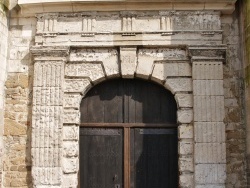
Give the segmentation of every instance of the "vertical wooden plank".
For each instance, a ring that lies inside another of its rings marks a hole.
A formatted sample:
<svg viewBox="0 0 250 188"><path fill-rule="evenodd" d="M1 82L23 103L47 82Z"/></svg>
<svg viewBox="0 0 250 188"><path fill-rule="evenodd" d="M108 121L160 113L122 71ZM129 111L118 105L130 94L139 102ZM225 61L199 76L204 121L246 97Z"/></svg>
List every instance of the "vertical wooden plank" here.
<svg viewBox="0 0 250 188"><path fill-rule="evenodd" d="M123 183L123 172L122 168L123 164L123 146L122 148L123 140L123 133L122 129L85 128L81 128L80 143L80 147L81 151L80 156L80 165L81 171L80 175L81 185L84 188L92 187L96 187L111 188L117 185L122 187ZM108 173L106 172L108 168Z"/></svg>
<svg viewBox="0 0 250 188"><path fill-rule="evenodd" d="M130 128L124 128L124 188L130 188Z"/></svg>

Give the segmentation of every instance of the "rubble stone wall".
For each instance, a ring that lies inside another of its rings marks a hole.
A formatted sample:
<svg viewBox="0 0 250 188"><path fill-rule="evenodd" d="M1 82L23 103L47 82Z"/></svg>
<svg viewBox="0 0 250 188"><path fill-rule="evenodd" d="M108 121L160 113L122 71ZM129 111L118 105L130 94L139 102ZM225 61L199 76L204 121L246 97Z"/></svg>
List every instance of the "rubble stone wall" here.
<svg viewBox="0 0 250 188"><path fill-rule="evenodd" d="M9 36L8 29L8 13L5 7L1 2L0 4L0 186L1 188L2 180L2 172L3 168L2 163L2 158L4 149L3 146L3 133L4 121L5 93L4 84L6 79L7 67L7 59L8 39L8 34Z"/></svg>
<svg viewBox="0 0 250 188"><path fill-rule="evenodd" d="M30 136L31 112L32 100L33 66L29 49L33 44L36 25L36 17L22 17L19 12L12 10L9 22L9 43L8 72L7 79L5 83L5 96L4 133L3 132L4 144L3 169L3 187L32 187L31 172L31 150L30 146L31 142Z"/></svg>

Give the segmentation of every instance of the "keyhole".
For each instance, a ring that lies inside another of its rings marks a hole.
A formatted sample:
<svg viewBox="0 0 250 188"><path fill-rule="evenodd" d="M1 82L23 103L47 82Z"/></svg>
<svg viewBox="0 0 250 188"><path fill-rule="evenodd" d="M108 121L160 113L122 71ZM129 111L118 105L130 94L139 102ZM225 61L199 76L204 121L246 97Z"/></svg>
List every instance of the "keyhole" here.
<svg viewBox="0 0 250 188"><path fill-rule="evenodd" d="M116 188L120 188L120 184L116 184L115 187Z"/></svg>
<svg viewBox="0 0 250 188"><path fill-rule="evenodd" d="M113 181L116 181L118 178L119 177L115 174L113 178ZM116 187L115 186L115 188L116 188Z"/></svg>

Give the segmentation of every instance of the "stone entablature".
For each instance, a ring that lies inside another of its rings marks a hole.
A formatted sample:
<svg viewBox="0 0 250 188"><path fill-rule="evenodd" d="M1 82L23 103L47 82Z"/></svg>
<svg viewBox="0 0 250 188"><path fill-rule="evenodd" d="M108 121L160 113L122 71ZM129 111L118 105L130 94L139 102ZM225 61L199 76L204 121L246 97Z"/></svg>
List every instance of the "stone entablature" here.
<svg viewBox="0 0 250 188"><path fill-rule="evenodd" d="M106 46L129 46L148 45L185 45L189 44L218 45L222 43L222 34L219 11L134 11L105 12L92 11L94 12L68 13L54 13L38 14L37 31L35 41L37 45L47 45L51 46L64 44L65 45Z"/></svg>

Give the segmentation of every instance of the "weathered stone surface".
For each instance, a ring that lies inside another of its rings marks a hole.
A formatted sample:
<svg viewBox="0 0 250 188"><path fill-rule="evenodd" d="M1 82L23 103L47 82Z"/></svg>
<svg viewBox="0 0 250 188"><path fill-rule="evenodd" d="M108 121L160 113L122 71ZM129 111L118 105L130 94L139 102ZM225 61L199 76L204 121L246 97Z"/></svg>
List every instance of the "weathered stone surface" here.
<svg viewBox="0 0 250 188"><path fill-rule="evenodd" d="M192 76L194 80L222 80L223 78L223 66L222 62L195 62L194 64L193 62L193 66L192 70L193 70Z"/></svg>
<svg viewBox="0 0 250 188"><path fill-rule="evenodd" d="M15 121L9 119L5 119L4 134L6 136L15 136L26 135L27 128L26 126Z"/></svg>
<svg viewBox="0 0 250 188"><path fill-rule="evenodd" d="M59 167L52 167L54 168L49 167L45 168L41 167L33 167L32 170L33 179L33 183L36 185L45 186L51 186L61 184L62 180L62 169Z"/></svg>
<svg viewBox="0 0 250 188"><path fill-rule="evenodd" d="M214 95L218 96L219 95L223 96L224 95L223 84L223 80L193 80L193 94L194 96L207 95L207 96Z"/></svg>
<svg viewBox="0 0 250 188"><path fill-rule="evenodd" d="M79 143L74 141L75 142L69 141L64 141L63 146L63 153L64 157L77 157L79 154Z"/></svg>
<svg viewBox="0 0 250 188"><path fill-rule="evenodd" d="M79 124L80 122L80 114L78 110L64 110L64 123Z"/></svg>
<svg viewBox="0 0 250 188"><path fill-rule="evenodd" d="M79 94L65 94L64 97L64 108L72 108L79 109L82 96Z"/></svg>
<svg viewBox="0 0 250 188"><path fill-rule="evenodd" d="M198 184L224 184L226 179L226 165L224 164L199 164L195 165L195 182Z"/></svg>
<svg viewBox="0 0 250 188"><path fill-rule="evenodd" d="M91 84L89 80L87 79L66 79L65 82L65 92L72 92L77 93L77 92L85 94L91 86Z"/></svg>
<svg viewBox="0 0 250 188"><path fill-rule="evenodd" d="M78 174L64 174L63 177L63 182L62 180L63 184L62 187L65 188L73 187L77 187L78 183Z"/></svg>
<svg viewBox="0 0 250 188"><path fill-rule="evenodd" d="M195 121L204 122L221 122L224 120L225 114L224 100L224 96L194 96L194 119Z"/></svg>
<svg viewBox="0 0 250 188"><path fill-rule="evenodd" d="M213 184L207 185L209 184L204 184L202 185L196 185L196 188L225 188L225 185L219 185Z"/></svg>
<svg viewBox="0 0 250 188"><path fill-rule="evenodd" d="M76 63L72 64L67 64L65 70L65 75L67 76L76 77L91 78L89 79L93 82L97 82L104 79L105 75L104 76L104 71L102 66L101 63Z"/></svg>
<svg viewBox="0 0 250 188"><path fill-rule="evenodd" d="M134 78L137 62L137 48L129 48L121 47L120 50L121 69L121 74L123 78Z"/></svg>
<svg viewBox="0 0 250 188"><path fill-rule="evenodd" d="M167 78L165 84L163 85L173 93L180 92L186 91L185 92L193 91L192 90L192 80L188 78Z"/></svg>
<svg viewBox="0 0 250 188"><path fill-rule="evenodd" d="M189 188L193 188L194 186L194 182L193 178L194 178L192 174L183 174L179 176L179 183L181 187Z"/></svg>
<svg viewBox="0 0 250 188"><path fill-rule="evenodd" d="M64 158L62 159L63 161L63 172L66 174L76 173L78 170L79 166L79 162L78 158Z"/></svg>
<svg viewBox="0 0 250 188"><path fill-rule="evenodd" d="M115 77L119 74L118 57L118 52L116 49L110 48L91 48L89 49L79 49L73 50L71 51L69 60L73 62L75 62L74 61L87 63L87 62L91 63L96 62L102 62L102 66L103 65L105 71L103 72L105 73L107 77ZM96 72L91 73L93 74L92 77L97 73L100 74L99 70ZM87 74L92 74L90 73L84 73Z"/></svg>
<svg viewBox="0 0 250 188"><path fill-rule="evenodd" d="M179 171L184 172L194 172L194 162L193 158L189 156L190 157L183 157L185 156L179 158Z"/></svg>
<svg viewBox="0 0 250 188"><path fill-rule="evenodd" d="M193 131L194 133L194 129L193 125L187 124L188 125L184 124L182 124L178 126L178 133L179 133L178 137L181 139L183 139L188 138L193 139L194 136Z"/></svg>
<svg viewBox="0 0 250 188"><path fill-rule="evenodd" d="M226 163L226 147L225 143L196 143L195 146L195 151L194 155L195 161L196 164L201 163L207 163L205 164L212 163Z"/></svg>
<svg viewBox="0 0 250 188"><path fill-rule="evenodd" d="M193 107L193 98L192 94L177 94L176 93L175 98L177 102L177 104L179 108L188 107Z"/></svg>
<svg viewBox="0 0 250 188"><path fill-rule="evenodd" d="M147 78L152 74L153 69L154 61L165 60L186 60L187 57L186 52L187 51L177 48L172 48L174 49L168 48L161 48L157 49L153 48L142 48L144 49L139 49L138 56L138 63L136 71L136 74L138 77Z"/></svg>
<svg viewBox="0 0 250 188"><path fill-rule="evenodd" d="M194 125L194 132L195 136L194 138L196 143L221 143L225 142L226 139L225 134L226 134L225 129L225 124L222 122L195 122Z"/></svg>
<svg viewBox="0 0 250 188"><path fill-rule="evenodd" d="M183 63L175 62L177 63L167 62L162 62L160 63L154 63L154 66L152 74L152 79L154 80L158 80L161 82L165 81L167 77L175 76L176 78L177 76L180 77L191 76L191 65L187 62Z"/></svg>
<svg viewBox="0 0 250 188"><path fill-rule="evenodd" d="M192 155L193 153L193 148L194 150L193 143L194 142L188 141L179 141L179 154L182 155Z"/></svg>
<svg viewBox="0 0 250 188"><path fill-rule="evenodd" d="M179 123L185 123L183 124L191 123L193 120L193 110L189 109L184 109L186 110L182 109L184 110L178 110L177 113L177 119Z"/></svg>
<svg viewBox="0 0 250 188"><path fill-rule="evenodd" d="M66 140L78 140L79 138L79 127L74 125L64 125L63 128L63 139Z"/></svg>

